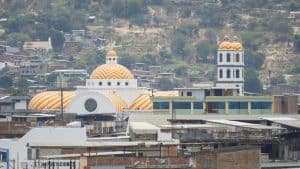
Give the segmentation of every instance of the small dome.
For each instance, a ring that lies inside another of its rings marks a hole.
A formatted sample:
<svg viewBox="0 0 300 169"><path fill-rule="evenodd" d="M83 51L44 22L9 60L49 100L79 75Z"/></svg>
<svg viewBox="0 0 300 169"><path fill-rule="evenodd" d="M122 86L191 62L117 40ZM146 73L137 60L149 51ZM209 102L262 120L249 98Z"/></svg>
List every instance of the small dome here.
<svg viewBox="0 0 300 169"><path fill-rule="evenodd" d="M227 41L220 43L220 44L218 49L221 50L243 50L243 47L241 43L237 42L228 42Z"/></svg>
<svg viewBox="0 0 300 169"><path fill-rule="evenodd" d="M109 50L106 55L108 57L117 57L117 55L116 51L112 50Z"/></svg>
<svg viewBox="0 0 300 169"><path fill-rule="evenodd" d="M149 94L142 94L134 100L132 104L129 108L131 110L151 110L153 108L153 104Z"/></svg>
<svg viewBox="0 0 300 169"><path fill-rule="evenodd" d="M36 95L32 98L29 104L29 109L37 111L50 110L56 110L61 108L61 98L60 91L46 91L48 92L43 92ZM63 93L63 109L66 109L72 99L75 95L75 92L71 92L68 91L64 92Z"/></svg>
<svg viewBox="0 0 300 169"><path fill-rule="evenodd" d="M105 64L98 66L92 73L90 76L90 79L133 79L134 77L130 71L125 67L119 64Z"/></svg>

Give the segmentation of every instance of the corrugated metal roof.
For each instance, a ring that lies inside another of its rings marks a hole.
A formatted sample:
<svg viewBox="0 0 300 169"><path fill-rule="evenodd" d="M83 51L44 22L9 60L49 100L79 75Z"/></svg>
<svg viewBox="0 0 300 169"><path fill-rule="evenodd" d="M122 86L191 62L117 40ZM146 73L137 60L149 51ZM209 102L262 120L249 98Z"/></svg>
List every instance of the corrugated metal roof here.
<svg viewBox="0 0 300 169"><path fill-rule="evenodd" d="M214 119L212 120L206 120L206 121L214 123L222 124L227 125L241 127L245 128L258 129L269 129L267 130L274 129L282 129L281 127L273 126L269 126L258 124L248 123L236 121L227 120L223 119Z"/></svg>
<svg viewBox="0 0 300 169"><path fill-rule="evenodd" d="M282 117L261 117L262 119L270 121L276 123L287 126L299 129L300 127L300 120L295 118L289 117L284 117L280 116Z"/></svg>

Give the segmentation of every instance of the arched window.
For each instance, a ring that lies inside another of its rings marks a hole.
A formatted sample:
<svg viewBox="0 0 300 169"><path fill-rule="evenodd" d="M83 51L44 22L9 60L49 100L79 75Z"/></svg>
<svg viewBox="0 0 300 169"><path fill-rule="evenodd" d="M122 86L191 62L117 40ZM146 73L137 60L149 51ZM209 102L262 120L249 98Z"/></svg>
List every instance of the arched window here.
<svg viewBox="0 0 300 169"><path fill-rule="evenodd" d="M238 52L236 55L236 62L240 62L240 56Z"/></svg>
<svg viewBox="0 0 300 169"><path fill-rule="evenodd" d="M219 71L219 78L223 78L223 70L221 68Z"/></svg>
<svg viewBox="0 0 300 169"><path fill-rule="evenodd" d="M117 82L117 86L120 86L120 82Z"/></svg>
<svg viewBox="0 0 300 169"><path fill-rule="evenodd" d="M231 76L230 73L230 69L227 69L226 76L228 78L232 77Z"/></svg>
<svg viewBox="0 0 300 169"><path fill-rule="evenodd" d="M219 55L219 62L223 62L223 56L221 52Z"/></svg>
<svg viewBox="0 0 300 169"><path fill-rule="evenodd" d="M102 86L102 82L99 82L99 86Z"/></svg>
<svg viewBox="0 0 300 169"><path fill-rule="evenodd" d="M226 59L228 63L229 61L230 63L231 58L230 60L230 53L227 53Z"/></svg>
<svg viewBox="0 0 300 169"><path fill-rule="evenodd" d="M125 82L125 86L128 86L130 84L127 82Z"/></svg>
<svg viewBox="0 0 300 169"><path fill-rule="evenodd" d="M108 82L107 85L110 86L111 86L111 82Z"/></svg>
<svg viewBox="0 0 300 169"><path fill-rule="evenodd" d="M238 68L236 71L236 78L240 78L240 72Z"/></svg>

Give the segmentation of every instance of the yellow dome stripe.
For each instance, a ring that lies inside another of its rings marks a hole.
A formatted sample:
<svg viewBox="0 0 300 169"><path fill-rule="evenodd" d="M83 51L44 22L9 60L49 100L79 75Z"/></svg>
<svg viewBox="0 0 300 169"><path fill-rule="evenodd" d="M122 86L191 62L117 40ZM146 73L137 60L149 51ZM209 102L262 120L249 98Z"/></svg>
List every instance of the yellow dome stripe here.
<svg viewBox="0 0 300 169"><path fill-rule="evenodd" d="M48 92L43 92L38 94L32 98L29 104L29 109L40 111L47 109L54 110L54 109L58 109L60 108L61 100L61 96L59 91L46 91ZM67 92L63 92L63 109L65 109L67 107L71 100L75 95L75 93L73 92L65 91Z"/></svg>
<svg viewBox="0 0 300 169"><path fill-rule="evenodd" d="M109 50L106 55L108 57L117 57L117 55L116 51L112 50Z"/></svg>
<svg viewBox="0 0 300 169"><path fill-rule="evenodd" d="M219 50L243 50L243 47L241 43L235 42L229 42L225 41L225 42L220 43L219 48Z"/></svg>
<svg viewBox="0 0 300 169"><path fill-rule="evenodd" d="M130 110L151 110L153 106L153 104L151 100L149 95L147 94L143 94L141 95L134 100L132 105L130 106Z"/></svg>
<svg viewBox="0 0 300 169"><path fill-rule="evenodd" d="M116 109L116 112L121 112L128 107L126 103L125 104L125 100L124 102L121 97L120 97L114 93L110 92L105 92L107 93L103 93L114 105Z"/></svg>
<svg viewBox="0 0 300 169"><path fill-rule="evenodd" d="M98 67L91 73L90 78L93 79L133 79L134 76L132 74L127 68L119 64L103 64Z"/></svg>

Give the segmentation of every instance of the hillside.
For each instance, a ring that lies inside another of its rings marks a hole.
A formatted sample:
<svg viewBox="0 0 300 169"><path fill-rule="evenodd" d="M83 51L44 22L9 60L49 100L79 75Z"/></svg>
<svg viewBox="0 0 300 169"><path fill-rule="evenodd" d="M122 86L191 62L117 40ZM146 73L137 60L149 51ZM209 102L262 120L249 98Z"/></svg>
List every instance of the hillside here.
<svg viewBox="0 0 300 169"><path fill-rule="evenodd" d="M206 79L213 80L215 60L210 56L216 56L217 45L226 38L242 42L245 49L246 67L248 74L257 73L261 82L266 85L270 83L274 84L287 82L291 84L300 82L300 69L299 65L300 55L297 51L295 36L300 26L299 22L295 22L290 19L290 11L300 11L300 4L295 0L280 1L264 0L239 0L235 1L223 0L147 0L143 1L137 0L89 0L85 1L77 0L29 0L25 1L11 0L1 0L0 5L0 18L7 18L8 22L1 25L5 31L1 37L1 41L8 41L12 45L18 45L11 40L16 33L20 33L17 38L24 39L46 39L55 30L67 33L74 29L86 29L90 37L106 39L105 45L97 48L100 52L110 48L115 48L126 63L143 62L149 65L163 65L163 71L175 71L183 66L184 73L176 73L189 86L185 78L189 76L198 76ZM89 46L79 52L79 58L84 59L87 54L92 55L94 50L98 46ZM247 83L254 79L246 79L246 91L252 91L258 91L261 89L251 88ZM80 62L93 69L98 63L90 64ZM88 20L89 16L95 16L95 20ZM13 23L17 20L23 22Z"/></svg>

